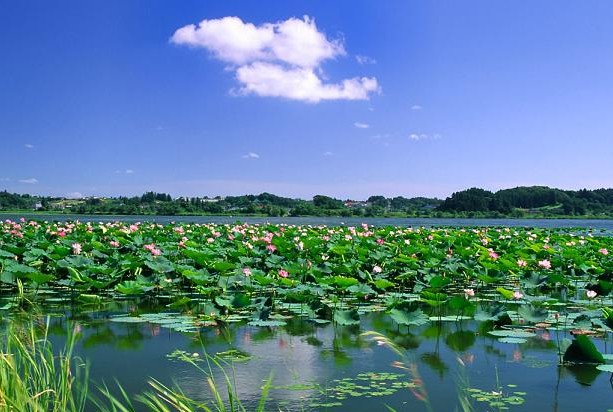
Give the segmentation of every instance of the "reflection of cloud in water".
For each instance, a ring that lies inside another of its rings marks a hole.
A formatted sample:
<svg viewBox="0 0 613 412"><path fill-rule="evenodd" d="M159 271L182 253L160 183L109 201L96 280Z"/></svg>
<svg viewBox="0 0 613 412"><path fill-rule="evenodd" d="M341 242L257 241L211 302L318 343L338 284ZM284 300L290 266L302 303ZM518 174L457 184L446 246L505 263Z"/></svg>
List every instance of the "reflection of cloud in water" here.
<svg viewBox="0 0 613 412"><path fill-rule="evenodd" d="M264 381L273 375L273 385L277 386L313 382L322 382L328 380L333 371L323 365L319 349L307 343L304 337L291 336L280 328L270 339L259 341L252 340L252 334L256 332L258 328L243 328L238 331L234 342L235 348L243 350L253 356L249 361L234 363L234 374L230 365L225 369L231 379L233 373L236 392L240 400L247 405L259 401ZM196 398L207 397L210 393L207 381L197 370L191 368L183 375L177 381L187 395ZM307 401L310 396L317 395L314 391L280 390L274 393L274 399L296 402L300 400ZM213 366L215 379L219 389L225 393L225 381L221 371L216 371Z"/></svg>

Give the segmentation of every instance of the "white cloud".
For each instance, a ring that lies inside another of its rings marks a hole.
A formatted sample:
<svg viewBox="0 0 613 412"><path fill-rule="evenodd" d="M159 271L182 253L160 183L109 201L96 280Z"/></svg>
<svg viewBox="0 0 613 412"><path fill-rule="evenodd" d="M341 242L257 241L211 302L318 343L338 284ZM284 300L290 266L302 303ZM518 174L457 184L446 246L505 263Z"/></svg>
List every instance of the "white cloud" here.
<svg viewBox="0 0 613 412"><path fill-rule="evenodd" d="M362 55L356 55L355 57L357 62L362 65L367 64L375 64L377 63L375 59L368 56Z"/></svg>
<svg viewBox="0 0 613 412"><path fill-rule="evenodd" d="M132 169L126 169L124 170L115 170L115 173L118 174L132 174L136 172Z"/></svg>
<svg viewBox="0 0 613 412"><path fill-rule="evenodd" d="M370 126L369 124L358 122L356 122L355 121L354 126L358 128L365 129L369 128Z"/></svg>
<svg viewBox="0 0 613 412"><path fill-rule="evenodd" d="M323 156L332 156L333 154L333 152L329 151L327 151L323 153Z"/></svg>
<svg viewBox="0 0 613 412"><path fill-rule="evenodd" d="M252 152L250 152L242 156L242 158L247 159L258 159L260 158L259 154Z"/></svg>
<svg viewBox="0 0 613 412"><path fill-rule="evenodd" d="M34 178L28 178L26 179L20 179L19 181L20 183L31 184L37 184L39 182L38 179Z"/></svg>
<svg viewBox="0 0 613 412"><path fill-rule="evenodd" d="M27 143L28 144L24 144L24 147L28 149L30 149L34 148L34 145Z"/></svg>
<svg viewBox="0 0 613 412"><path fill-rule="evenodd" d="M169 40L176 44L204 48L210 51L214 57L231 65L240 84L239 94L254 94L259 96L278 97L315 103L324 100L367 100L371 94L380 90L376 78L356 77L336 83L323 83L321 65L323 61L347 54L340 40L330 40L318 30L313 19L306 16L302 19L292 18L275 23L265 23L259 26L243 22L239 17L228 17L202 21L197 25L187 25L177 30Z"/></svg>
<svg viewBox="0 0 613 412"><path fill-rule="evenodd" d="M364 100L369 98L369 93L377 91L379 87L375 78L358 78L346 79L336 84L324 84L311 68L286 68L280 65L261 62L256 63L239 67L236 72L236 77L243 86L238 90L242 94L255 94L260 96L277 97L316 103L322 100Z"/></svg>
<svg viewBox="0 0 613 412"><path fill-rule="evenodd" d="M70 192L66 194L65 197L69 199L80 199L84 197L82 193L78 192Z"/></svg>
<svg viewBox="0 0 613 412"><path fill-rule="evenodd" d="M409 139L414 141L427 140L437 140L443 137L440 134L436 133L431 135L425 134L412 133L409 135Z"/></svg>
<svg viewBox="0 0 613 412"><path fill-rule="evenodd" d="M7 177L0 177L0 182L6 182L11 181L11 179Z"/></svg>
<svg viewBox="0 0 613 412"><path fill-rule="evenodd" d="M421 110L423 107L420 105L414 104L416 105L411 106L411 110Z"/></svg>
<svg viewBox="0 0 613 412"><path fill-rule="evenodd" d="M239 17L225 17L220 19L204 20L200 22L198 26L191 24L178 29L170 39L173 43L205 48L211 51L216 58L226 62L241 65L257 61L279 61L301 67L317 67L321 61L345 54L345 50L340 40L329 41L323 33L318 31L313 19L305 15L304 20L293 18L275 23L265 23L259 26L249 23L244 23Z"/></svg>

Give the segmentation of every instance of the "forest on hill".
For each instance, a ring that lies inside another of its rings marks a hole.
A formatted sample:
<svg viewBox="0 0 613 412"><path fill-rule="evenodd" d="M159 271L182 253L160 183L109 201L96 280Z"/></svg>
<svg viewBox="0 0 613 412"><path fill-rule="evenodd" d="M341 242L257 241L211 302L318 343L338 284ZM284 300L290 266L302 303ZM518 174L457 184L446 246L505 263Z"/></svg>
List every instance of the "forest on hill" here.
<svg viewBox="0 0 613 412"><path fill-rule="evenodd" d="M379 195L370 196L367 200L343 200L323 195L316 195L310 200L283 197L268 193L252 195L217 197L174 197L165 193L147 192L140 196L92 197L78 199L0 192L0 211L36 211L79 214L160 215L237 215L288 216L351 216L377 217L381 216L408 217L587 217L602 218L613 217L613 189L577 190L564 190L542 186L507 188L494 192L478 188L472 188L457 192L443 200L435 198L398 196L390 198Z"/></svg>

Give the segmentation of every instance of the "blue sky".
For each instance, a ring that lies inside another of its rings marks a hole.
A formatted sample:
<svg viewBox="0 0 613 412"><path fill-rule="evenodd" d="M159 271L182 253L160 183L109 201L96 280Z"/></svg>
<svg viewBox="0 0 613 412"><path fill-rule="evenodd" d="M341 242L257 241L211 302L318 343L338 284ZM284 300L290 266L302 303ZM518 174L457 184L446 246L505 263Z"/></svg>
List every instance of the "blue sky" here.
<svg viewBox="0 0 613 412"><path fill-rule="evenodd" d="M546 185L568 189L613 187L613 1L567 2L537 0L528 2L494 1L204 1L107 0L101 1L4 1L0 19L0 188L13 192L73 196L139 194L151 189L179 196L211 196L267 192L308 199L316 193L361 200L372 194L445 197L455 191L474 186L493 190L521 185Z"/></svg>

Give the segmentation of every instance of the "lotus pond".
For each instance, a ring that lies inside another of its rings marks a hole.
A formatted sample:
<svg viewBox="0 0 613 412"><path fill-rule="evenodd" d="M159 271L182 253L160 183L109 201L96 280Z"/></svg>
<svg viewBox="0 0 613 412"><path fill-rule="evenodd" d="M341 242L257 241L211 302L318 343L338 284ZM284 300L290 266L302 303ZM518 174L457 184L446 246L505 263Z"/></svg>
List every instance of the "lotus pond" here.
<svg viewBox="0 0 613 412"><path fill-rule="evenodd" d="M156 384L180 387L196 408L214 399L207 378L231 383L232 397L240 399L246 410L255 410L266 393L266 410L300 411L339 410L525 410L537 409L607 411L613 407L611 330L613 326L613 237L583 229L473 228L340 227L257 224L196 224L40 222L23 220L2 222L0 238L0 317L3 330L33 321L59 349L69 336L76 336L75 355L88 361L91 382L113 384L116 378L129 398L149 389L151 377ZM134 410L150 410L136 400Z"/></svg>

